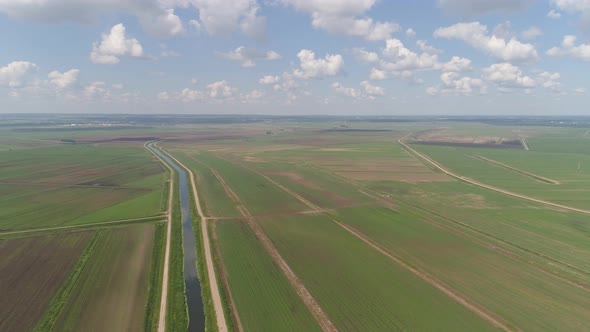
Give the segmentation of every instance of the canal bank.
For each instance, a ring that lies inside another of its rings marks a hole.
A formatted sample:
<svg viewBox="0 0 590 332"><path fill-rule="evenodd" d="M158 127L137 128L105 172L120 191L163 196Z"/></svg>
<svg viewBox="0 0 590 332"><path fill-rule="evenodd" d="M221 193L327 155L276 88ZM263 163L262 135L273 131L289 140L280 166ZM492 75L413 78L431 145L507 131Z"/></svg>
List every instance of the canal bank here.
<svg viewBox="0 0 590 332"><path fill-rule="evenodd" d="M201 294L201 286L198 278L196 262L196 244L192 222L192 217L190 207L189 179L184 169L164 153L154 146L153 142L146 146L176 171L178 175L178 181L179 199L181 214L181 219L183 236L184 274L186 289L186 296L189 319L189 332L198 332L205 331L205 318L203 304Z"/></svg>

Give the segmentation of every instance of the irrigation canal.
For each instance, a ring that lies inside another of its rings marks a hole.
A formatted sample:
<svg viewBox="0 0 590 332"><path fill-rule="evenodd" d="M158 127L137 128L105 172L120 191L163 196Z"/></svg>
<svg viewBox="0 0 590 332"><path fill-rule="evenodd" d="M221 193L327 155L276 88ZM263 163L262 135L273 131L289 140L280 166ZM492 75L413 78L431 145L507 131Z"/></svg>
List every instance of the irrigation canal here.
<svg viewBox="0 0 590 332"><path fill-rule="evenodd" d="M154 152L174 169L178 175L178 183L183 233L184 274L186 286L186 294L189 317L189 332L200 332L205 331L205 319L202 299L201 294L201 286L197 275L196 256L196 246L195 237L192 224L192 218L190 208L189 180L187 175L183 168L161 151L153 146L155 143L149 143L148 148Z"/></svg>

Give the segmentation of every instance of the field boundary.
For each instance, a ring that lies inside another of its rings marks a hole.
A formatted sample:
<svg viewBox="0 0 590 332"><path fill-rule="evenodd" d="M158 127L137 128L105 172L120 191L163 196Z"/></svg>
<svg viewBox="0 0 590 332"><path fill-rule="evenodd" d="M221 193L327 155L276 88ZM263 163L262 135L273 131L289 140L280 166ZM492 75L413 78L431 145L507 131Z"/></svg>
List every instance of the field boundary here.
<svg viewBox="0 0 590 332"><path fill-rule="evenodd" d="M174 177L175 177L173 169L153 151L148 146L149 141L143 146L162 163L163 163L170 173L168 206L167 219L166 243L165 250L164 263L162 275L162 291L160 305L158 324L158 332L165 332L166 328L166 312L168 300L167 301L168 285L169 285L168 278L169 271L170 251L172 216L173 203L174 183Z"/></svg>
<svg viewBox="0 0 590 332"><path fill-rule="evenodd" d="M411 134L410 134L396 141L411 154L420 158L446 174L454 178L467 183L490 190L506 195L522 199L552 207L590 215L590 210L586 210L573 207L550 202L520 194L489 185L480 182L460 175L451 171L429 157L417 151L406 144L403 140Z"/></svg>
<svg viewBox="0 0 590 332"><path fill-rule="evenodd" d="M47 231L48 232L60 230L65 230L69 229L78 230L78 229L83 230L87 229L100 228L100 226L109 225L125 224L145 222L154 221L161 221L164 215L160 216L156 216L136 218L116 220L102 222L74 225L53 227L32 229L22 230L18 231L0 232L0 237L7 235L16 235L21 234L43 232Z"/></svg>
<svg viewBox="0 0 590 332"><path fill-rule="evenodd" d="M207 224L207 218L203 213L199 199L198 192L196 187L194 174L191 169L187 167L172 155L163 149L159 149L177 163L189 173L193 194L194 201L200 218L201 218L201 230L203 238L203 243L205 258L207 269L207 274L209 281L210 290L215 314L218 331L223 332L227 332L228 329L218 284L211 252L211 247Z"/></svg>
<svg viewBox="0 0 590 332"><path fill-rule="evenodd" d="M233 191L218 172L206 164L201 162L204 165L214 174L226 192L227 195L232 199L250 227L266 251L283 273L304 304L318 323L321 329L326 332L333 332L338 331L334 325L315 299L307 289L303 283L287 263L276 248L271 240L269 239L250 213L242 203L238 196Z"/></svg>
<svg viewBox="0 0 590 332"><path fill-rule="evenodd" d="M497 161L492 159L474 154L468 156L478 159L507 169L515 172L532 178L538 181L555 185L559 185L561 182L554 180L537 175L514 167Z"/></svg>

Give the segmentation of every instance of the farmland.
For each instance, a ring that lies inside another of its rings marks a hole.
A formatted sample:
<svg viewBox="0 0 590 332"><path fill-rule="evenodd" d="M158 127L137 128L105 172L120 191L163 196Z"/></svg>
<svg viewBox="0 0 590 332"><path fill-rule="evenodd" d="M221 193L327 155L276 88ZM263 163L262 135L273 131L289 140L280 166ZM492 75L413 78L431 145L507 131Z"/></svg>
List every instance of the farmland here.
<svg viewBox="0 0 590 332"><path fill-rule="evenodd" d="M191 199L196 257L208 332L220 327L212 299L210 276L216 277L228 331L362 331L429 330L478 331L499 330L546 331L557 330L584 331L590 323L590 210L588 129L559 127L423 120L398 122L321 120L231 122L224 118L220 123L167 125L105 130L17 131L22 140L12 138L0 150L0 252L7 259L0 263L0 277L10 283L9 301L3 302L0 328L27 330L157 330L162 323L169 331L186 330L189 322L183 255L183 229L180 216L179 177L144 148L144 143L158 137L156 146L193 172L197 193L189 190L202 206L202 216ZM209 237L214 269L205 264L203 230ZM165 308L164 321L159 321L160 308ZM27 275L32 265L39 274ZM15 295L25 290L27 298Z"/></svg>

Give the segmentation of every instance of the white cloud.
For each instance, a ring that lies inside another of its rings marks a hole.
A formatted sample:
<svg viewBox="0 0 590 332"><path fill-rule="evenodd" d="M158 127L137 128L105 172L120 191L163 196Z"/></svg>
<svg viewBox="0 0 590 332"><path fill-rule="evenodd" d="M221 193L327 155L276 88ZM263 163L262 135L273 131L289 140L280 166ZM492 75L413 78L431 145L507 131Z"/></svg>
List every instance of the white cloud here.
<svg viewBox="0 0 590 332"><path fill-rule="evenodd" d="M412 28L408 28L405 33L407 37L411 39L415 38L416 34L416 33Z"/></svg>
<svg viewBox="0 0 590 332"><path fill-rule="evenodd" d="M483 69L484 77L486 80L494 83L503 91L509 91L514 88L534 88L538 83L532 78L523 74L522 70L518 67L509 63L497 63Z"/></svg>
<svg viewBox="0 0 590 332"><path fill-rule="evenodd" d="M556 6L558 8L564 11L573 12L585 12L590 11L590 1L586 0L551 0L552 4Z"/></svg>
<svg viewBox="0 0 590 332"><path fill-rule="evenodd" d="M469 59L456 56L453 56L451 60L443 64L442 64L440 69L444 72L456 72L469 71L473 69L472 65L472 61Z"/></svg>
<svg viewBox="0 0 590 332"><path fill-rule="evenodd" d="M280 80L279 76L274 76L268 75L259 79L259 82L260 84L269 85L278 83Z"/></svg>
<svg viewBox="0 0 590 332"><path fill-rule="evenodd" d="M367 94L371 96L383 96L385 93L384 88L378 86L372 85L367 81L362 81L361 84L366 94Z"/></svg>
<svg viewBox="0 0 590 332"><path fill-rule="evenodd" d="M330 33L364 38L368 40L384 40L390 38L392 33L399 31L400 27L398 24L389 22L376 22L371 18L365 16L365 13L371 9L377 1L375 0L341 0L337 1L331 0L278 0L284 4L293 6L297 10L310 14L312 18L312 26L318 29L322 29Z"/></svg>
<svg viewBox="0 0 590 332"><path fill-rule="evenodd" d="M25 61L14 61L3 67L0 67L0 85L5 85L11 87L20 87L23 83L24 79L35 69L37 68L37 65L31 62Z"/></svg>
<svg viewBox="0 0 590 332"><path fill-rule="evenodd" d="M57 71L53 71L48 74L48 78L50 83L59 89L65 89L77 83L80 70L78 69L72 69L63 73Z"/></svg>
<svg viewBox="0 0 590 332"><path fill-rule="evenodd" d="M266 19L258 15L259 6L255 0L188 0L189 3L199 10L199 23L210 35L227 35L239 29L245 34L256 37L262 37L265 31Z"/></svg>
<svg viewBox="0 0 590 332"><path fill-rule="evenodd" d="M234 50L226 53L217 53L220 55L228 59L241 62L243 67L254 67L257 60L269 60L269 61L282 59L282 57L276 51L261 52L253 48L249 48L241 46Z"/></svg>
<svg viewBox="0 0 590 332"><path fill-rule="evenodd" d="M548 18L556 20L561 18L561 13L557 12L556 10L552 9L547 14L547 16Z"/></svg>
<svg viewBox="0 0 590 332"><path fill-rule="evenodd" d="M365 49L360 48L355 48L354 50L353 48L353 53L358 60L365 63L374 63L379 61L379 56L377 53L373 52L366 51Z"/></svg>
<svg viewBox="0 0 590 332"><path fill-rule="evenodd" d="M207 85L208 95L209 97L214 99L217 98L228 98L233 96L234 90L229 84L228 82L224 80L225 81L218 81Z"/></svg>
<svg viewBox="0 0 590 332"><path fill-rule="evenodd" d="M384 80L387 78L387 74L385 71L374 68L371 69L370 78L372 80Z"/></svg>
<svg viewBox="0 0 590 332"><path fill-rule="evenodd" d="M116 64L120 62L120 56L142 57L144 55L143 48L136 38L127 38L126 34L126 30L123 24L121 23L113 26L109 34L103 34L101 43L95 42L93 45L93 49L90 56L91 62L98 64Z"/></svg>
<svg viewBox="0 0 590 332"><path fill-rule="evenodd" d="M457 39L462 40L475 48L484 52L497 59L509 62L521 62L534 60L538 58L537 52L534 46L531 44L522 43L515 38L510 38L508 41L495 35L489 35L487 27L478 22L472 22L470 23L460 23L444 28L438 28L434 33L435 37L450 39Z"/></svg>
<svg viewBox="0 0 590 332"><path fill-rule="evenodd" d="M400 40L396 39L390 39L386 41L386 46L382 53L387 60L381 61L381 68L390 71L419 70L425 70L434 69L438 63L438 58L436 54L431 54L426 52L418 54L406 48Z"/></svg>
<svg viewBox="0 0 590 332"><path fill-rule="evenodd" d="M142 1L130 0L40 0L31 1L25 0L2 0L0 4L0 11L11 16L21 19L45 23L54 23L68 21L86 23L95 21L101 14L121 12L136 16L145 30L158 36L171 36L183 32L181 19L174 12L170 5L175 1L147 0Z"/></svg>
<svg viewBox="0 0 590 332"><path fill-rule="evenodd" d="M174 13L174 9L163 9L160 15L143 15L139 16L139 19L143 28L149 33L153 35L163 37L168 36L172 36L180 34L185 31L184 30L183 24L180 18Z"/></svg>
<svg viewBox="0 0 590 332"><path fill-rule="evenodd" d="M182 90L177 98L184 102L186 102L203 101L206 97L205 93L201 91L193 89L186 88Z"/></svg>
<svg viewBox="0 0 590 332"><path fill-rule="evenodd" d="M554 91L559 92L561 88L561 83L559 82L561 75L558 73L543 72L538 75L537 80L539 84L543 87Z"/></svg>
<svg viewBox="0 0 590 332"><path fill-rule="evenodd" d="M343 85L338 82L336 82L332 84L332 88L338 93L342 95L354 98L359 98L361 97L361 93L359 89L351 88L344 87Z"/></svg>
<svg viewBox="0 0 590 332"><path fill-rule="evenodd" d="M503 14L516 12L524 9L534 1L530 0L437 0L438 5L447 12L463 16L471 17L491 13L498 13Z"/></svg>
<svg viewBox="0 0 590 332"><path fill-rule="evenodd" d="M574 89L574 92L577 94L584 94L588 91L586 90L588 89L581 87Z"/></svg>
<svg viewBox="0 0 590 332"><path fill-rule="evenodd" d="M426 89L427 94L432 95L452 95L450 94L465 95L482 94L486 93L486 85L484 81L478 78L465 77L456 72L445 72L440 75L441 85L438 87L430 87Z"/></svg>
<svg viewBox="0 0 590 332"><path fill-rule="evenodd" d="M533 26L529 28L521 33L521 38L529 40L534 39L543 35L543 34L542 30L537 27Z"/></svg>
<svg viewBox="0 0 590 332"><path fill-rule="evenodd" d="M546 52L547 55L555 57L564 56L570 57L587 61L590 61L590 44L585 44L575 45L576 37L572 35L566 35L563 39L561 47L554 47L550 49Z"/></svg>
<svg viewBox="0 0 590 332"><path fill-rule="evenodd" d="M338 54L334 55L327 55L323 58L316 58L314 52L306 49L300 51L297 55L300 61L300 69L296 69L293 73L296 77L300 78L309 79L314 78L319 79L331 76L335 76L341 73L343 69L344 63L342 56Z"/></svg>
<svg viewBox="0 0 590 332"><path fill-rule="evenodd" d="M416 43L416 44L421 51L424 52L432 54L440 54L444 53L444 51L440 49L434 47L423 40L418 40Z"/></svg>

